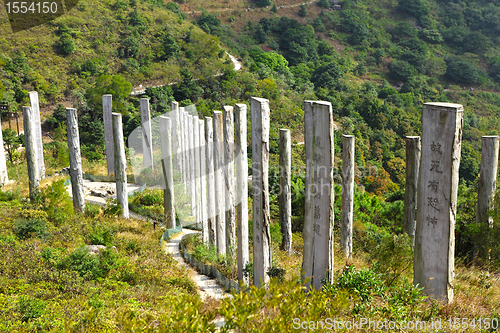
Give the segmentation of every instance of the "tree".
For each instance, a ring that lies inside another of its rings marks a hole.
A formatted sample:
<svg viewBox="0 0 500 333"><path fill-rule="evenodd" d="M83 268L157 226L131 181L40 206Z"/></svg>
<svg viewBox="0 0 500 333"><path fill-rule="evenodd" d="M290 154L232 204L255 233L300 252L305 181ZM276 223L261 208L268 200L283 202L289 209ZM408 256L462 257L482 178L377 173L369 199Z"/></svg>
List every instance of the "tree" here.
<svg viewBox="0 0 500 333"><path fill-rule="evenodd" d="M59 103L49 119L47 121L48 124L51 130L56 128L58 124L63 123L66 121L66 109L63 105Z"/></svg>
<svg viewBox="0 0 500 333"><path fill-rule="evenodd" d="M370 37L370 31L366 25L367 24L361 23L357 23L354 27L352 31L352 35L350 36L349 37L349 42L352 44L357 45L361 44L364 40L368 40Z"/></svg>
<svg viewBox="0 0 500 333"><path fill-rule="evenodd" d="M273 52L270 52L266 53L260 53L253 59L257 62L263 63L264 64L270 68L274 70L283 70L288 68L288 61L281 55Z"/></svg>
<svg viewBox="0 0 500 333"><path fill-rule="evenodd" d="M299 16L303 17L307 16L307 12L306 7L304 4L301 4L300 7L298 14Z"/></svg>
<svg viewBox="0 0 500 333"><path fill-rule="evenodd" d="M59 44L59 52L63 55L67 55L71 54L75 52L76 48L75 44L72 38L67 36L63 36L65 37L61 37Z"/></svg>
<svg viewBox="0 0 500 333"><path fill-rule="evenodd" d="M330 4L328 0L319 0L317 3L318 6L322 8L326 9L330 8Z"/></svg>
<svg viewBox="0 0 500 333"><path fill-rule="evenodd" d="M429 49L425 42L417 38L411 38L400 44L406 49L400 59L406 61L415 67L419 72L423 73L425 70Z"/></svg>
<svg viewBox="0 0 500 333"><path fill-rule="evenodd" d="M113 112L126 113L126 100L130 95L132 88L132 84L124 79L121 75L101 75L96 80L94 87L88 89L86 95L88 103L90 109L99 112L100 116L96 118L102 118L102 95L107 94L113 95Z"/></svg>
<svg viewBox="0 0 500 333"><path fill-rule="evenodd" d="M408 81L411 77L415 75L415 68L406 61L402 60L397 60L390 64L389 68L390 70L390 76L394 79L400 81Z"/></svg>
<svg viewBox="0 0 500 333"><path fill-rule="evenodd" d="M463 84L472 85L476 83L479 77L478 72L475 66L469 62L460 60L453 59L448 62L446 71L445 75L447 79Z"/></svg>
<svg viewBox="0 0 500 333"><path fill-rule="evenodd" d="M133 36L128 37L122 41L121 46L119 49L119 56L122 58L127 58L131 57L134 58L139 54L140 50L140 44L138 40L138 39Z"/></svg>
<svg viewBox="0 0 500 333"><path fill-rule="evenodd" d="M424 1L420 0L399 0L399 2L398 7L400 11L405 12L418 18L429 14L429 10Z"/></svg>
<svg viewBox="0 0 500 333"><path fill-rule="evenodd" d="M261 44L267 42L268 38L268 37L261 25L259 24L256 30L253 35L254 39L259 43Z"/></svg>
<svg viewBox="0 0 500 333"><path fill-rule="evenodd" d="M171 35L167 33L167 34L163 35L162 40L163 52L164 52L162 56L161 57L162 60L167 60L173 57L177 57L180 53L180 49L179 46L176 41Z"/></svg>
<svg viewBox="0 0 500 333"><path fill-rule="evenodd" d="M267 6L271 5L271 1L269 0L255 0L256 5L259 7L267 7Z"/></svg>
<svg viewBox="0 0 500 333"><path fill-rule="evenodd" d="M475 180L478 175L480 166L480 159L481 159L480 155L474 148L471 143L467 141L463 141L462 143L460 163L459 170L459 178L465 180L469 185Z"/></svg>
<svg viewBox="0 0 500 333"><path fill-rule="evenodd" d="M276 13L277 11L277 7L275 3L273 3L271 10L271 12Z"/></svg>
<svg viewBox="0 0 500 333"><path fill-rule="evenodd" d="M2 134L4 143L7 148L10 162L13 162L13 159L12 152L16 150L20 144L19 139L16 132L9 128L5 128L7 129L2 130Z"/></svg>
<svg viewBox="0 0 500 333"><path fill-rule="evenodd" d="M200 97L203 92L201 88L197 86L196 82L193 79L193 77L188 68L182 68L180 72L183 79L174 90L174 94L175 100L181 101L188 99L194 102Z"/></svg>
<svg viewBox="0 0 500 333"><path fill-rule="evenodd" d="M495 62L491 67L489 75L493 78L492 79L496 81L496 82L500 82L500 62Z"/></svg>
<svg viewBox="0 0 500 333"><path fill-rule="evenodd" d="M317 67L314 73L313 80L316 86L329 89L334 89L338 87L338 80L344 75L344 71L342 67L336 62L331 62L318 67Z"/></svg>
<svg viewBox="0 0 500 333"><path fill-rule="evenodd" d="M148 24L147 23L146 19L137 11L137 7L134 11L130 12L129 17L129 24L136 27L144 27Z"/></svg>

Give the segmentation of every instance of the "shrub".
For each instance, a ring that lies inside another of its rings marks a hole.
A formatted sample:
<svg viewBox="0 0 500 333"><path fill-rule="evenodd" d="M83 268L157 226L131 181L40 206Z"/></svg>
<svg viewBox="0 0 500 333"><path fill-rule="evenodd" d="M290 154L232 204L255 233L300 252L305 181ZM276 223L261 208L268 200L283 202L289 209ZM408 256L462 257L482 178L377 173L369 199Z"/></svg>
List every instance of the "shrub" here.
<svg viewBox="0 0 500 333"><path fill-rule="evenodd" d="M317 3L318 6L322 8L326 9L330 8L330 4L328 0L319 0Z"/></svg>
<svg viewBox="0 0 500 333"><path fill-rule="evenodd" d="M271 5L271 1L269 0L255 0L255 2L258 8L259 7L266 7L270 5Z"/></svg>
<svg viewBox="0 0 500 333"><path fill-rule="evenodd" d="M225 319L224 332L231 330L246 332L291 332L290 324L297 318L305 318L309 321L317 322L326 318L334 318L344 309L348 306L347 294L343 292L338 293L333 299L321 291L312 290L306 293L299 278L292 281L281 282L276 279L271 279L268 288L258 288L251 286L247 292L232 293L232 297L225 298L222 302L219 312Z"/></svg>
<svg viewBox="0 0 500 333"><path fill-rule="evenodd" d="M134 201L135 204L140 205L150 206L157 205L163 205L163 191L159 190L149 190L149 189L140 193Z"/></svg>
<svg viewBox="0 0 500 333"><path fill-rule="evenodd" d="M89 233L88 238L88 240L90 245L104 245L108 246L111 245L113 238L113 231L108 228L101 227L99 226Z"/></svg>
<svg viewBox="0 0 500 333"><path fill-rule="evenodd" d="M371 250L369 255L371 260L374 264L373 270L381 274L381 277L385 282L388 287L397 283L402 274L408 273L411 269L413 261L413 251L411 247L411 240L406 233L402 234L398 235L385 234L377 241L372 241L370 246Z"/></svg>
<svg viewBox="0 0 500 333"><path fill-rule="evenodd" d="M407 81L416 74L415 68L406 61L402 60L398 60L391 63L390 67L390 75L393 79L401 81Z"/></svg>
<svg viewBox="0 0 500 333"><path fill-rule="evenodd" d="M284 277L286 273L286 269L285 268L281 268L273 265L273 266L269 268L267 272L266 272L269 277L278 279L278 281L282 282L284 281Z"/></svg>
<svg viewBox="0 0 500 333"><path fill-rule="evenodd" d="M117 254L115 254L113 250L109 249L100 251L99 255L91 255L88 249L84 247L75 250L57 264L57 269L65 269L77 272L81 277L88 280L95 279L106 276L114 265L117 259Z"/></svg>
<svg viewBox="0 0 500 333"><path fill-rule="evenodd" d="M42 300L33 297L22 295L18 301L18 310L21 315L21 319L23 322L27 322L32 319L35 319L40 317L45 313L46 303Z"/></svg>
<svg viewBox="0 0 500 333"><path fill-rule="evenodd" d="M476 83L479 77L477 69L473 64L467 61L456 60L452 59L448 63L445 75L447 79L456 82L469 85L472 85Z"/></svg>
<svg viewBox="0 0 500 333"><path fill-rule="evenodd" d="M22 239L26 239L30 238L35 237L46 239L49 234L47 228L47 224L45 220L41 219L30 219L20 218L15 221L14 226L14 232L18 238Z"/></svg>
<svg viewBox="0 0 500 333"><path fill-rule="evenodd" d="M336 285L337 289L344 289L348 291L353 292L360 297L363 302L369 302L373 297L373 295L383 295L384 290L384 286L380 276L373 271L368 269L362 269L357 271L353 265L348 265L343 269L342 273L337 280Z"/></svg>
<svg viewBox="0 0 500 333"><path fill-rule="evenodd" d="M61 218L65 218L72 213L72 202L70 197L64 184L65 180L61 179L53 182L52 184L45 188L41 192L41 199L42 205L47 213L49 220L61 220Z"/></svg>
<svg viewBox="0 0 500 333"><path fill-rule="evenodd" d="M301 4L298 13L299 16L303 17L307 16L307 12L306 7L304 4Z"/></svg>
<svg viewBox="0 0 500 333"><path fill-rule="evenodd" d="M103 210L103 214L107 216L118 216L122 214L123 210L117 199L115 199L107 198L106 203Z"/></svg>
<svg viewBox="0 0 500 333"><path fill-rule="evenodd" d="M18 190L16 190L2 191L0 187L0 201L10 201L17 200L21 199L20 191Z"/></svg>
<svg viewBox="0 0 500 333"><path fill-rule="evenodd" d="M85 207L85 216L92 218L94 218L98 216L100 212L100 207L99 205L91 204L87 203Z"/></svg>
<svg viewBox="0 0 500 333"><path fill-rule="evenodd" d="M60 41L59 42L59 52L63 55L68 55L74 53L76 49L75 43L71 37L61 37Z"/></svg>
<svg viewBox="0 0 500 333"><path fill-rule="evenodd" d="M489 73L492 79L496 81L496 82L500 82L500 62L496 62L491 66L490 73Z"/></svg>

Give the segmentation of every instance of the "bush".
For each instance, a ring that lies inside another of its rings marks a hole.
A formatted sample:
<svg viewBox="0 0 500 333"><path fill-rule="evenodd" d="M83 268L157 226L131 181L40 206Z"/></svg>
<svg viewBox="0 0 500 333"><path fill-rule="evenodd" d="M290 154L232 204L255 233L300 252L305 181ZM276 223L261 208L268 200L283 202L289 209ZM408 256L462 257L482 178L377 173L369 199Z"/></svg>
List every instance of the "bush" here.
<svg viewBox="0 0 500 333"><path fill-rule="evenodd" d="M479 77L478 71L474 65L467 61L457 60L452 59L448 63L445 75L447 79L459 83L470 85L472 85L476 83Z"/></svg>
<svg viewBox="0 0 500 333"><path fill-rule="evenodd" d="M376 295L382 296L385 288L381 279L380 276L371 270L367 269L362 269L357 271L353 265L348 265L343 270L336 283L336 288L353 292L358 296L359 296L363 303L368 302Z"/></svg>
<svg viewBox="0 0 500 333"><path fill-rule="evenodd" d="M318 6L322 8L326 9L330 8L330 4L328 0L319 0L317 3Z"/></svg>
<svg viewBox="0 0 500 333"><path fill-rule="evenodd" d="M281 268L273 265L273 266L269 268L267 272L266 272L269 277L278 279L278 281L282 282L284 281L284 277L286 273L286 269L285 268Z"/></svg>
<svg viewBox="0 0 500 333"><path fill-rule="evenodd" d="M258 8L259 7L266 7L270 5L271 5L271 1L269 0L255 0L255 2Z"/></svg>
<svg viewBox="0 0 500 333"><path fill-rule="evenodd" d="M22 239L26 239L30 238L35 237L46 239L49 234L47 228L47 224L45 220L41 219L32 219L20 218L15 221L14 226L14 232L18 238Z"/></svg>
<svg viewBox="0 0 500 333"><path fill-rule="evenodd" d="M123 210L117 199L115 199L107 198L106 203L103 210L103 214L107 216L117 216L122 215L123 211Z"/></svg>
<svg viewBox="0 0 500 333"><path fill-rule="evenodd" d="M40 198L41 198L42 205L47 213L49 220L61 220L61 218L65 218L73 212L72 201L64 185L65 179L54 181L54 182L46 188L42 189Z"/></svg>
<svg viewBox="0 0 500 333"><path fill-rule="evenodd" d="M385 282L388 287L397 283L399 278L404 274L409 272L412 266L413 260L413 251L411 247L411 240L407 234L405 233L398 235L394 235L386 234L376 241L369 242L371 244L370 257L371 261L375 263L373 270L381 274L381 277Z"/></svg>
<svg viewBox="0 0 500 333"><path fill-rule="evenodd" d="M32 297L23 295L19 297L18 304L18 310L21 315L21 319L23 322L27 322L31 320L31 319L35 319L41 317L45 313L46 303L42 300Z"/></svg>
<svg viewBox="0 0 500 333"><path fill-rule="evenodd" d="M100 206L95 204L93 204L87 203L85 207L85 216L92 218L94 218L98 216L100 212Z"/></svg>
<svg viewBox="0 0 500 333"><path fill-rule="evenodd" d="M489 74L491 78L495 81L500 83L500 62L495 62L491 67L490 72Z"/></svg>
<svg viewBox="0 0 500 333"><path fill-rule="evenodd" d="M109 249L103 250L97 255L90 254L88 248L83 247L73 251L66 257L61 260L57 265L57 269L65 269L77 272L81 277L88 280L95 279L106 276L116 261L117 257L113 250Z"/></svg>
<svg viewBox="0 0 500 333"><path fill-rule="evenodd" d="M109 228L99 227L101 226L94 228L94 230L90 232L88 236L88 240L90 245L101 245L110 246L112 242L113 238L113 232Z"/></svg>
<svg viewBox="0 0 500 333"><path fill-rule="evenodd" d="M12 201L21 199L20 191L19 190L15 191L17 190L2 191L0 187L0 201Z"/></svg>
<svg viewBox="0 0 500 333"><path fill-rule="evenodd" d="M390 76L394 79L400 81L407 81L416 74L415 68L406 61L402 60L398 60L391 63L390 67Z"/></svg>
<svg viewBox="0 0 500 333"><path fill-rule="evenodd" d="M298 13L299 16L303 17L307 16L307 12L306 7L304 4L301 4Z"/></svg>
<svg viewBox="0 0 500 333"><path fill-rule="evenodd" d="M61 37L59 44L59 52L63 55L68 55L74 53L76 49L75 43L71 37Z"/></svg>

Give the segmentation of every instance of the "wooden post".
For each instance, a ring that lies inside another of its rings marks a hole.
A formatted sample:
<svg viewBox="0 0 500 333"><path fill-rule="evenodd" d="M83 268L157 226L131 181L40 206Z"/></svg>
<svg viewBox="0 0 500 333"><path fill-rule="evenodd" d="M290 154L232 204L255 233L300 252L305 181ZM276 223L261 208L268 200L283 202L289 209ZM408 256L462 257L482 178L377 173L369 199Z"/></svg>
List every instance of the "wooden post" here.
<svg viewBox="0 0 500 333"><path fill-rule="evenodd" d="M419 136L406 136L406 172L405 197L403 231L411 238L412 247L414 247L415 230L416 222L417 188L421 154L421 142Z"/></svg>
<svg viewBox="0 0 500 333"><path fill-rule="evenodd" d="M172 140L173 162L173 166L178 170L182 172L181 154L180 135L180 126L179 122L180 118L179 113L179 103L174 100L171 104L171 109L172 109L171 113L172 131Z"/></svg>
<svg viewBox="0 0 500 333"><path fill-rule="evenodd" d="M115 154L114 158L115 162L116 194L117 199L123 210L122 217L128 219L129 217L128 197L127 182L127 176L126 172L127 166L125 151L123 132L122 125L122 115L119 113L112 113L113 121L113 130L114 148Z"/></svg>
<svg viewBox="0 0 500 333"><path fill-rule="evenodd" d="M340 244L346 258L350 259L352 255L353 217L354 186L354 173L355 139L354 135L343 135L343 168L342 191L341 239Z"/></svg>
<svg viewBox="0 0 500 333"><path fill-rule="evenodd" d="M305 115L306 185L304 231L304 256L302 277L308 288L313 287L318 290L322 287L322 280L333 281L334 248L333 236L334 216L333 170L334 162L334 128L331 103L320 101L304 101Z"/></svg>
<svg viewBox="0 0 500 333"><path fill-rule="evenodd" d="M209 235L210 233L208 227L208 214L207 191L207 181L206 158L206 150L205 127L205 121L201 119L198 119L199 125L199 133L200 145L199 154L200 158L201 190L201 208L202 230L202 237L204 245L209 245Z"/></svg>
<svg viewBox="0 0 500 333"><path fill-rule="evenodd" d="M143 164L144 168L149 168L154 169L153 162L153 155L152 136L150 114L149 99L145 98L140 98L141 118L142 135L143 157Z"/></svg>
<svg viewBox="0 0 500 333"><path fill-rule="evenodd" d="M114 141L113 136L112 113L112 95L108 94L102 96L103 115L104 131L105 139L106 157L108 173L109 176L114 176Z"/></svg>
<svg viewBox="0 0 500 333"><path fill-rule="evenodd" d="M291 219L292 215L291 196L291 137L290 130L286 129L280 129L280 144L279 149L280 153L279 160L280 182L279 202L280 204L280 223L282 238L281 250L285 251L289 256L292 252L292 232Z"/></svg>
<svg viewBox="0 0 500 333"><path fill-rule="evenodd" d="M213 147L214 153L214 172L215 192L216 222L217 250L220 255L226 255L226 234L225 211L224 173L224 150L223 127L223 116L221 111L213 111L213 127L214 143Z"/></svg>
<svg viewBox="0 0 500 333"><path fill-rule="evenodd" d="M499 136L482 136L482 142L481 163L479 180L477 212L476 217L476 222L485 224L491 227L493 226L493 218L488 214L488 210L493 209L495 191L496 189L496 182L498 166L499 146Z"/></svg>
<svg viewBox="0 0 500 333"><path fill-rule="evenodd" d="M248 227L248 166L247 143L247 106L244 104L235 104L235 145L236 179L236 218L237 222L238 256L238 280L244 282L247 286L249 283L248 277L244 277L243 271L249 262Z"/></svg>
<svg viewBox="0 0 500 333"><path fill-rule="evenodd" d="M187 131L185 115L185 110L182 106L179 109L179 122L181 133L180 131L180 135L181 159L182 179L184 186L185 191L189 188L187 186L188 180L188 166L187 151L188 147L187 140Z"/></svg>
<svg viewBox="0 0 500 333"><path fill-rule="evenodd" d="M211 117L205 117L205 122L206 158L207 191L207 205L208 209L207 211L208 223L209 243L213 245L217 245L217 240L216 233L217 235L216 220L215 183L214 176L215 178L214 169L214 154L213 121Z"/></svg>
<svg viewBox="0 0 500 333"><path fill-rule="evenodd" d="M200 159L199 148L200 150L199 129L199 120L197 114L192 117L192 127L193 131L192 135L193 139L193 152L194 160L193 164L194 170L194 181L196 213L196 222L198 226L202 223L201 202L201 180Z"/></svg>
<svg viewBox="0 0 500 333"><path fill-rule="evenodd" d="M8 175L5 154L2 131L0 125L0 186L8 182ZM9 114L9 118L10 120L10 116Z"/></svg>
<svg viewBox="0 0 500 333"><path fill-rule="evenodd" d="M224 165L225 193L226 244L226 249L230 255L236 250L236 232L235 211L234 207L235 197L234 163L234 121L233 106L224 106L223 117L224 122L223 126L224 144L224 156L225 160Z"/></svg>
<svg viewBox="0 0 500 333"><path fill-rule="evenodd" d="M187 118L188 132L189 151L188 149L189 161L189 169L190 173L189 177L190 181L189 186L190 184L191 202L191 215L196 217L196 208L197 210L196 201L196 180L195 173L196 175L195 167L196 169L195 162L195 153L194 155L195 150L193 120L193 116L188 114Z"/></svg>
<svg viewBox="0 0 500 333"><path fill-rule="evenodd" d="M166 222L166 228L168 229L176 227L175 208L174 183L173 176L172 149L171 133L172 129L171 118L160 115L160 137L162 157L162 163L163 175L165 183L164 194L164 210Z"/></svg>
<svg viewBox="0 0 500 333"><path fill-rule="evenodd" d="M25 148L27 163L29 182L29 187L30 199L32 202L37 199L39 193L40 181L38 163L36 151L37 150L36 137L36 133L34 117L34 112L31 107L23 107L23 119L25 139Z"/></svg>
<svg viewBox="0 0 500 333"><path fill-rule="evenodd" d="M253 178L252 176L253 194L253 226L254 244L253 251L254 285L258 287L268 283L269 277L267 273L271 266L270 233L270 217L269 194L268 176L270 116L269 101L265 99L252 97L250 105L251 109L252 133L252 155L253 161L252 165Z"/></svg>
<svg viewBox="0 0 500 333"><path fill-rule="evenodd" d="M431 297L446 302L452 302L453 298L454 269L455 227L457 208L457 197L463 121L463 106L459 104L443 103L424 103L422 117L422 150L419 179L415 236L414 267L414 284L425 288L424 292Z"/></svg>
<svg viewBox="0 0 500 333"><path fill-rule="evenodd" d="M85 197L83 185L83 175L81 159L80 145L77 115L76 109L72 108L66 108L67 126L68 147L69 151L70 171L71 184L72 188L73 206L75 211L84 212L85 206Z"/></svg>
<svg viewBox="0 0 500 333"><path fill-rule="evenodd" d="M38 174L40 180L45 178L45 167L44 163L43 142L41 127L41 123L40 114L38 94L36 91L29 92L29 97L32 111L33 119L34 130L36 149L36 154L38 169Z"/></svg>

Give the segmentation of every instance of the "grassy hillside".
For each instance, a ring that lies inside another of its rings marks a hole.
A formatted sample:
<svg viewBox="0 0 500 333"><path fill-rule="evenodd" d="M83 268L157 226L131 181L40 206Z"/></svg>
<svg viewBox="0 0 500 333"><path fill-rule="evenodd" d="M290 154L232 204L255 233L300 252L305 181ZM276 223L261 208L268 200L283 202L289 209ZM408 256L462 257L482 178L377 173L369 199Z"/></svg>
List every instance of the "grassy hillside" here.
<svg viewBox="0 0 500 333"><path fill-rule="evenodd" d="M46 24L13 34L10 32L6 12L0 6L0 63L2 82L4 93L3 99L15 106L26 102L25 91L37 90L41 93L42 103L53 103L71 97L71 93L76 90L85 90L94 84L95 78L103 74L120 74L128 81L135 85L147 82L160 83L177 81L181 78L179 68L188 68L197 76L217 73L222 68L222 60L219 55L218 39L206 34L186 19L185 15L181 15L173 2L168 7L157 1L138 2L134 5L124 1L81 1L68 14Z"/></svg>

